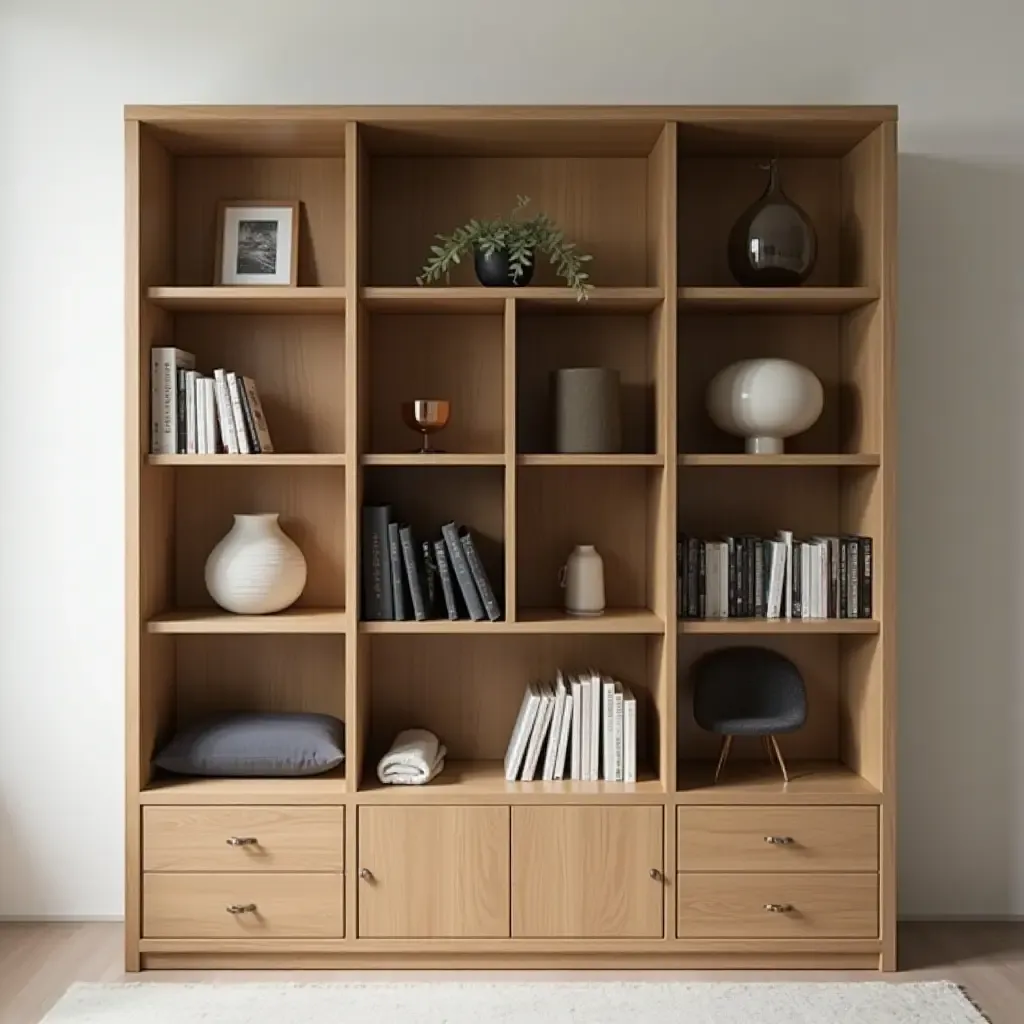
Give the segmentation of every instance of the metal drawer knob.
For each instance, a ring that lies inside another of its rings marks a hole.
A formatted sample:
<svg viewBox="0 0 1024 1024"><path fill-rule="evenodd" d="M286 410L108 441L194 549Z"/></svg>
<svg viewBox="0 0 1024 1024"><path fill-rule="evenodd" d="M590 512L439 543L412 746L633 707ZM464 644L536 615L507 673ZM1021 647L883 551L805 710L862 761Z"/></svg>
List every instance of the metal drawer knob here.
<svg viewBox="0 0 1024 1024"><path fill-rule="evenodd" d="M236 847L254 845L258 845L258 840L254 837L240 837L232 836L227 839L226 842L229 846Z"/></svg>
<svg viewBox="0 0 1024 1024"><path fill-rule="evenodd" d="M768 845L785 846L794 844L794 838L787 836L765 836L764 840Z"/></svg>
<svg viewBox="0 0 1024 1024"><path fill-rule="evenodd" d="M227 912L234 915L237 915L256 912L257 908L256 904L252 903L246 904L233 904L226 907Z"/></svg>
<svg viewBox="0 0 1024 1024"><path fill-rule="evenodd" d="M790 913L793 909L792 905L788 904L783 904L769 903L764 905L764 911L771 913Z"/></svg>
<svg viewBox="0 0 1024 1024"><path fill-rule="evenodd" d="M660 870L656 868L650 868L649 874L651 879L657 882L663 882L665 878L664 874Z"/></svg>
<svg viewBox="0 0 1024 1024"><path fill-rule="evenodd" d="M366 868L362 868L359 872L359 876L361 880L368 882L374 881L374 877L371 871Z"/></svg>

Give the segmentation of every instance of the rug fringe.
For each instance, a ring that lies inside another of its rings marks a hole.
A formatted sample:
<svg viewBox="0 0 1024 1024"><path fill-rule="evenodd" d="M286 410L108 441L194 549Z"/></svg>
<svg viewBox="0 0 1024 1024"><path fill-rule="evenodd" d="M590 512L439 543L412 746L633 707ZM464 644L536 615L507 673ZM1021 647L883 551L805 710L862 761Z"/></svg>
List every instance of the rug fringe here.
<svg viewBox="0 0 1024 1024"><path fill-rule="evenodd" d="M965 999L975 1010L986 1024L994 1024L991 1017L987 1015L982 1008L972 996L964 985L957 984L955 987Z"/></svg>

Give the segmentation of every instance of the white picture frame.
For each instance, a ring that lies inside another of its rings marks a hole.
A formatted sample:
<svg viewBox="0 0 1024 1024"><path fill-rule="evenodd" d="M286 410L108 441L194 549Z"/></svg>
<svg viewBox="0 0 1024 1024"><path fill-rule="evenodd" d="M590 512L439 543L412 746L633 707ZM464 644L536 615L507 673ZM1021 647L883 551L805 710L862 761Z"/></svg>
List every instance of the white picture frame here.
<svg viewBox="0 0 1024 1024"><path fill-rule="evenodd" d="M300 203L296 201L223 201L219 207L216 264L216 284L242 286L297 286Z"/></svg>

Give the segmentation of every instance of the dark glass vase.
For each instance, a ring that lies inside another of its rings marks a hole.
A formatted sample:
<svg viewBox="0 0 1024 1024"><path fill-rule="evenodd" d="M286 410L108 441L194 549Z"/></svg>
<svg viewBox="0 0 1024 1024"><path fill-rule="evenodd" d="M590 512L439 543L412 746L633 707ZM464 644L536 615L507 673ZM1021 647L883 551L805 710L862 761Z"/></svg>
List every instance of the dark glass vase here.
<svg viewBox="0 0 1024 1024"><path fill-rule="evenodd" d="M487 254L478 249L475 253L475 269L478 279L482 285L489 287L525 286L532 280L534 269L533 263L524 268L518 280L513 280L508 254L504 251L496 250Z"/></svg>
<svg viewBox="0 0 1024 1024"><path fill-rule="evenodd" d="M785 195L781 185L777 162L773 159L767 166L769 180L764 194L740 216L731 231L728 244L728 259L730 270L740 285L759 287L783 287L801 285L813 271L817 250L815 230L805 212Z"/></svg>

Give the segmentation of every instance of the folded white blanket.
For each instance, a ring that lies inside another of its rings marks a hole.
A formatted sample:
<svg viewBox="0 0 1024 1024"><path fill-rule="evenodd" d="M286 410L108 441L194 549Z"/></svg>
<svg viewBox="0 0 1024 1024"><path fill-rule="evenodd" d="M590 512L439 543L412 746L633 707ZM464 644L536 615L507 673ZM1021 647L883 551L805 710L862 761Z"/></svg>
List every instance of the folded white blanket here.
<svg viewBox="0 0 1024 1024"><path fill-rule="evenodd" d="M443 769L446 749L434 734L424 729L411 729L400 732L388 751L379 762L377 769L378 777L383 784L420 785L428 783Z"/></svg>

